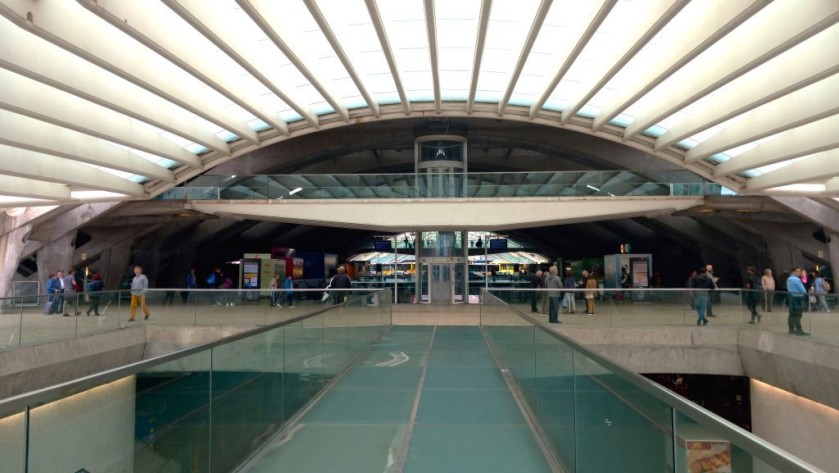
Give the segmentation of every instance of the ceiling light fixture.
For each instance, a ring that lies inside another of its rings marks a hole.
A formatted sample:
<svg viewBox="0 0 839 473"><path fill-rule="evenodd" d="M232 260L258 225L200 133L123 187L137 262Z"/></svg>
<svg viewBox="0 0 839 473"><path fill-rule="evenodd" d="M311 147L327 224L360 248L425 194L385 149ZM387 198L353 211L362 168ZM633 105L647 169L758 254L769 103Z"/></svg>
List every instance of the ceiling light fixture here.
<svg viewBox="0 0 839 473"><path fill-rule="evenodd" d="M302 189L301 187L297 187L289 192L289 195L293 195L301 191L302 191Z"/></svg>

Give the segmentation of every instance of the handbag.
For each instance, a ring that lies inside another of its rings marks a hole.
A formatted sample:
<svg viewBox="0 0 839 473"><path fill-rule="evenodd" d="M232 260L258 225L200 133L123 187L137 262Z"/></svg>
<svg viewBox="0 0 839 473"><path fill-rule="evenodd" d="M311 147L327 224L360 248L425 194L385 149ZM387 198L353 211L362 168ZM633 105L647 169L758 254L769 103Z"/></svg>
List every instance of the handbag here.
<svg viewBox="0 0 839 473"><path fill-rule="evenodd" d="M329 300L330 296L330 294L328 290L331 286L332 280L334 279L334 275L333 277L327 285L325 289L326 289L323 293L321 298L321 302L325 302Z"/></svg>

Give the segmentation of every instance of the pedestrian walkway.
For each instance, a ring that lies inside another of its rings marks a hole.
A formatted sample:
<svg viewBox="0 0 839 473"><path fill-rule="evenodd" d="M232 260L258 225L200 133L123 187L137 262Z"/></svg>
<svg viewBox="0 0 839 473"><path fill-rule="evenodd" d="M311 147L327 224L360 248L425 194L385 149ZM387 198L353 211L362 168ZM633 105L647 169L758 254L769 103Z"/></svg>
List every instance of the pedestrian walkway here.
<svg viewBox="0 0 839 473"><path fill-rule="evenodd" d="M372 347L372 351L321 398L283 435L264 448L242 471L249 472L295 471L299 473L332 471L368 473L373 472L522 472L551 472L550 468L510 390L496 365L479 327L471 326L396 326Z"/></svg>

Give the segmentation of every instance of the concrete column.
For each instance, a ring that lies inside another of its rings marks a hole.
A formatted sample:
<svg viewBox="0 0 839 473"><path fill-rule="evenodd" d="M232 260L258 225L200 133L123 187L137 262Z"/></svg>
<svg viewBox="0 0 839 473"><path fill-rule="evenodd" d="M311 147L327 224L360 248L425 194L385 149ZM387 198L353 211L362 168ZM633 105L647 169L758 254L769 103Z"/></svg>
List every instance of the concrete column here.
<svg viewBox="0 0 839 473"><path fill-rule="evenodd" d="M131 262L132 254L131 249L132 241L126 241L118 244L113 247L102 252L99 264L105 286L105 290L119 290L122 281L125 275L128 274L128 266Z"/></svg>
<svg viewBox="0 0 839 473"><path fill-rule="evenodd" d="M787 271L797 264L801 264L804 262L800 250L793 248L790 244L776 240L767 239L767 251L770 261L771 268L776 277ZM782 281L776 281L780 283Z"/></svg>
<svg viewBox="0 0 839 473"><path fill-rule="evenodd" d="M2 258L0 261L0 297L8 297L12 295L11 287L24 250L25 244L24 239L31 229L31 223L23 226L16 228L0 236L0 255ZM44 291L43 285L40 292Z"/></svg>
<svg viewBox="0 0 839 473"><path fill-rule="evenodd" d="M837 292L836 286L837 286L836 280L839 275L839 234L833 233L828 233L829 240L828 247L828 253L827 258L830 264L831 273L833 276L832 292Z"/></svg>
<svg viewBox="0 0 839 473"><path fill-rule="evenodd" d="M71 231L45 244L42 248L37 251L37 257L38 279L44 285L49 274L54 273L58 270L62 270L66 272L72 266L75 249L72 245L76 235L76 231Z"/></svg>

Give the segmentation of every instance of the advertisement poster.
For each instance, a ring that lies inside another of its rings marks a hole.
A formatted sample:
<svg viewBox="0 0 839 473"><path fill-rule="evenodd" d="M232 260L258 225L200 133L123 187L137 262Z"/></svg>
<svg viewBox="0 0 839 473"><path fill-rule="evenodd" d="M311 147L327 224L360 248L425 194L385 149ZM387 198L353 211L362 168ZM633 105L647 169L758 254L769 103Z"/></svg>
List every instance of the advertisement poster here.
<svg viewBox="0 0 839 473"><path fill-rule="evenodd" d="M726 441L693 441L689 440L685 442L687 466L686 473L731 473L731 449L730 442Z"/></svg>

